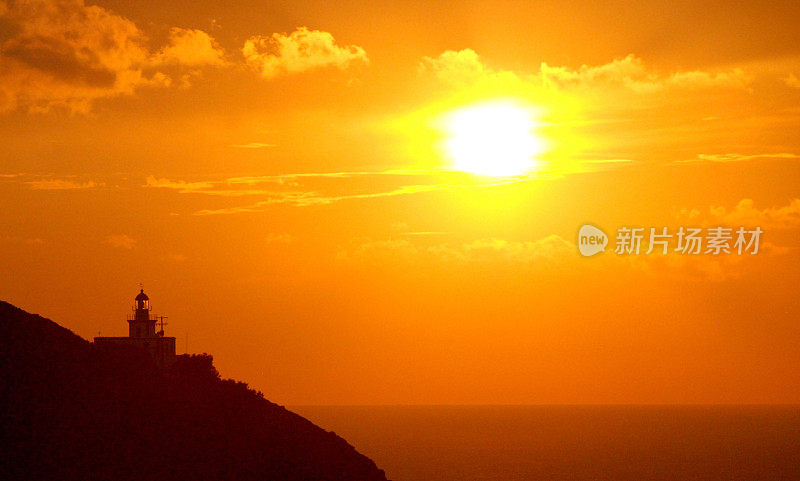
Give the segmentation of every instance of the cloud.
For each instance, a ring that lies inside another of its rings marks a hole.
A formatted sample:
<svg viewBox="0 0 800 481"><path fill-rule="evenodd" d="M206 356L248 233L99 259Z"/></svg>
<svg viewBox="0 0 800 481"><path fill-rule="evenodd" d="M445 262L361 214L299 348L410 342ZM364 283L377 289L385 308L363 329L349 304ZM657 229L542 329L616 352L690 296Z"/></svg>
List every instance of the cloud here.
<svg viewBox="0 0 800 481"><path fill-rule="evenodd" d="M481 182L473 176L457 171L413 169L404 169L379 171L357 171L283 174L268 176L235 177L216 181L191 182L148 176L144 187L170 189L182 194L197 194L226 197L259 196L264 199L247 205L217 209L205 209L195 212L195 215L229 214L264 211L269 205L286 204L302 207L324 205L346 200L371 199L455 189L491 187L532 180L528 177L506 178L490 182ZM418 183L404 184L385 190L350 193L324 193L317 189L300 189L301 182L317 182L330 179L351 179L372 176L383 176L396 177L398 181L423 177L431 177L431 183ZM261 184L268 184L263 188L255 188Z"/></svg>
<svg viewBox="0 0 800 481"><path fill-rule="evenodd" d="M789 249L766 241L762 238L759 243L758 255L737 255L734 249L733 254L713 255L708 254L698 255L689 255L681 254L671 250L665 255L637 255L617 257L616 260L625 262L629 266L658 278L667 278L680 281L702 281L721 282L741 278L747 274L749 268L766 256L779 256L788 253Z"/></svg>
<svg viewBox="0 0 800 481"><path fill-rule="evenodd" d="M636 161L632 159L620 158L609 158L605 159L583 159L579 161L587 164L595 164L599 165L608 164L624 164L631 163Z"/></svg>
<svg viewBox="0 0 800 481"><path fill-rule="evenodd" d="M340 248L336 258L342 260L375 263L400 260L404 261L436 262L459 264L503 264L552 265L571 260L577 259L577 249L573 243L557 235L553 234L534 241L516 241L494 238L479 239L458 243L441 243L431 244L407 238L375 240L365 239L357 239L350 245Z"/></svg>
<svg viewBox="0 0 800 481"><path fill-rule="evenodd" d="M116 248L120 248L129 250L136 247L137 241L131 237L123 234L124 235L110 235L105 238L105 242Z"/></svg>
<svg viewBox="0 0 800 481"><path fill-rule="evenodd" d="M711 206L706 209L684 208L675 213L675 218L683 227L697 227L702 228L727 227L732 228L731 253L718 255L707 254L691 255L676 252L674 243L664 256L658 248L650 255L612 256L615 260L624 262L630 267L657 277L663 277L681 281L703 281L722 282L743 277L750 272L749 269L765 257L784 255L792 249L784 245L776 244L770 241L787 237L775 235L777 230L800 227L800 199L793 199L787 205L760 209L756 208L752 199L742 199L731 209L720 206ZM740 227L750 230L759 227L763 230L759 240L757 255L739 255L733 246L736 241L735 231ZM675 237L678 227L670 231L673 236L672 242L677 242ZM703 250L708 247L704 239ZM789 236L796 235L790 231Z"/></svg>
<svg viewBox="0 0 800 481"><path fill-rule="evenodd" d="M254 36L245 41L242 51L247 63L265 78L271 78L284 74L289 74L302 72L325 67L335 67L341 70L345 69L353 63L368 63L369 61L364 49L356 45L338 46L330 33L317 30L310 30L305 27L300 27L289 35L276 33L271 36Z"/></svg>
<svg viewBox="0 0 800 481"><path fill-rule="evenodd" d="M34 190L71 190L92 189L96 187L100 187L104 185L103 183L98 184L93 181L84 182L82 183L69 180L57 179L43 179L45 180L26 181L24 183Z"/></svg>
<svg viewBox="0 0 800 481"><path fill-rule="evenodd" d="M738 202L734 208L729 210L721 206L712 206L709 210L714 220L730 225L753 226L780 228L784 228L800 226L800 198L792 199L786 206L771 207L760 209L756 208L753 200L745 198Z"/></svg>
<svg viewBox="0 0 800 481"><path fill-rule="evenodd" d="M473 262L480 261L494 261L498 259L528 263L532 263L543 260L550 260L568 257L575 258L577 250L574 244L557 235L554 234L534 241L512 241L494 238L477 240L454 247L445 244L432 248L432 252L445 256Z"/></svg>
<svg viewBox="0 0 800 481"><path fill-rule="evenodd" d="M784 83L788 86L792 88L800 89L800 78L799 78L794 74L790 74L785 78L783 79Z"/></svg>
<svg viewBox="0 0 800 481"><path fill-rule="evenodd" d="M236 148L249 149L257 149L270 147L274 147L277 145L275 144L256 142L252 142L244 144L234 144L230 146Z"/></svg>
<svg viewBox="0 0 800 481"><path fill-rule="evenodd" d="M657 277L663 277L681 281L703 281L722 282L743 277L750 272L750 268L763 261L763 257L771 257L784 255L795 248L779 245L772 241L784 242L796 236L796 232L785 232L782 236L775 231L800 227L800 199L793 199L786 205L757 209L752 199L741 199L732 209L721 206L711 206L706 209L684 208L675 213L676 220L684 227L697 227L701 228L728 227L732 229L731 254L714 255L710 254L688 255L675 251L676 244L672 244L666 255L662 255L660 249L649 255L614 256L610 258L626 263L630 267ZM757 255L738 255L734 245L736 237L735 231L740 227L750 230L760 227L762 231L759 242ZM678 227L669 232L675 237ZM703 241L705 250L708 245ZM674 237L671 242L678 242Z"/></svg>
<svg viewBox="0 0 800 481"><path fill-rule="evenodd" d="M800 159L800 155L791 153L770 153L748 154L727 153L725 154L698 154L696 158L692 159L678 160L677 163L706 162L718 162L722 163L729 162L736 162L763 159Z"/></svg>
<svg viewBox="0 0 800 481"><path fill-rule="evenodd" d="M288 244L294 242L294 237L287 233L269 233L266 238L266 243L281 244Z"/></svg>
<svg viewBox="0 0 800 481"><path fill-rule="evenodd" d="M335 195L325 195L314 192L278 192L262 191L258 193L269 197L269 199L243 206L218 209L206 209L195 212L195 215L231 214L249 212L260 212L270 205L279 204L289 204L300 207L304 207L329 204L345 200L366 199L380 198L452 189L459 186L448 184L433 185L425 184L419 185L405 185L392 190L370 193Z"/></svg>
<svg viewBox="0 0 800 481"><path fill-rule="evenodd" d="M485 65L476 52L470 49L465 49L458 51L446 51L434 58L424 57L418 69L424 73L431 73L439 80L448 84L463 86L482 84L520 85L524 86L565 90L584 89L595 89L599 87L618 88L636 93L645 94L655 93L671 89L693 89L722 88L745 89L751 84L752 77L740 69L720 72L714 72L695 70L674 72L666 74L657 72L647 67L641 59L632 54L622 58L615 59L605 64L595 66L583 65L576 69L563 66L552 66L544 62L540 64L538 72L525 74L491 68Z"/></svg>
<svg viewBox="0 0 800 481"><path fill-rule="evenodd" d="M571 69L567 67L554 67L542 62L537 78L544 85L553 85L564 88L570 87L581 88L603 85L617 86L639 93L653 93L672 88L683 89L700 89L718 87L740 89L747 88L753 79L740 68L725 72L712 72L695 70L689 71L678 71L668 74L661 74L646 67L643 60L631 54L623 58L616 59L606 64L595 66L583 65L577 69Z"/></svg>
<svg viewBox="0 0 800 481"><path fill-rule="evenodd" d="M193 193L198 192L203 193L214 188L214 184L210 182L196 182L174 181L164 178L157 178L154 176L147 176L145 187L164 188L176 190L180 193Z"/></svg>
<svg viewBox="0 0 800 481"><path fill-rule="evenodd" d="M354 171L294 173L271 175L233 177L221 180L198 182L175 181L164 178L157 178L151 175L147 177L145 187L167 188L177 190L181 193L202 193L212 195L224 195L239 196L230 188L245 185L250 186L260 184L297 185L297 180L304 179L346 179L360 177L387 176L410 177L446 174L464 174L460 172L441 170L411 169L382 170L380 171ZM252 191L244 190L243 193L257 194L265 191L257 190Z"/></svg>
<svg viewBox="0 0 800 481"><path fill-rule="evenodd" d="M695 208L683 208L676 212L675 216L677 220L695 225L718 225L771 228L788 228L800 226L800 199L796 198L789 201L787 205L757 209L752 199L743 198L731 209L722 206L711 206L706 210Z"/></svg>
<svg viewBox="0 0 800 481"><path fill-rule="evenodd" d="M202 30L173 27L170 31L169 44L163 47L155 56L153 60L155 63L176 64L191 66L223 66L228 64L224 58L224 51L210 35Z"/></svg>
<svg viewBox="0 0 800 481"><path fill-rule="evenodd" d="M259 176L237 177L227 179L223 182L230 184L239 184L274 183L283 184L300 179L321 178L347 178L381 176L388 176L409 177L448 174L456 174L465 175L463 172L438 169L389 169L380 171L351 171L329 172L292 173L275 175Z"/></svg>
<svg viewBox="0 0 800 481"><path fill-rule="evenodd" d="M53 191L87 190L103 188L107 186L106 182L102 182L97 180L85 180L86 176L76 175L66 175L62 177L55 177L51 174L17 173L19 174L0 174L0 181L22 185L32 190Z"/></svg>
<svg viewBox="0 0 800 481"><path fill-rule="evenodd" d="M459 51L445 51L436 58L428 57L424 57L420 63L418 69L420 73L431 73L441 81L448 84L463 85L476 82L486 76L495 74L495 72L484 66L477 53L471 49L464 49Z"/></svg>
<svg viewBox="0 0 800 481"><path fill-rule="evenodd" d="M399 235L408 236L437 236L446 235L449 233L442 231L413 231L409 232L403 232Z"/></svg>
<svg viewBox="0 0 800 481"><path fill-rule="evenodd" d="M244 182L236 182L231 180L198 182L175 181L164 178L157 178L154 176L148 176L144 187L153 188L158 188L174 190L182 194L199 194L230 197L234 197L254 195L272 195L277 193L272 189L241 189L236 185Z"/></svg>
<svg viewBox="0 0 800 481"><path fill-rule="evenodd" d="M45 244L45 240L39 237L24 237L16 236L0 235L0 242L23 243L29 245L41 245Z"/></svg>
<svg viewBox="0 0 800 481"><path fill-rule="evenodd" d="M185 262L187 260L187 256L183 254L179 253L175 254L171 254L164 256L164 259L170 261L174 262L179 263Z"/></svg>
<svg viewBox="0 0 800 481"><path fill-rule="evenodd" d="M22 104L33 110L46 110L56 105L63 106L73 111L87 111L93 99L131 93L136 87L154 81L143 76L142 67L147 61L147 52L144 46L145 38L133 22L97 6L86 6L82 0L31 0L12 3L2 18L12 36L4 41L0 47L0 93L0 110L8 110Z"/></svg>
<svg viewBox="0 0 800 481"><path fill-rule="evenodd" d="M701 281L722 282L732 279L740 278L743 274L743 258L735 255L715 256L708 255L686 256L671 251L666 255L638 255L620 258L635 270L647 273L660 279L665 278L681 281Z"/></svg>
<svg viewBox="0 0 800 481"><path fill-rule="evenodd" d="M89 111L93 102L99 99L132 94L141 87L165 87L172 84L171 78L156 68L166 63L188 66L197 65L220 65L221 55L210 36L198 30L173 29L169 44L155 55L149 50L146 36L132 21L98 6L86 5L83 0L24 0L5 5L0 11L0 23L3 27L3 33L0 37L0 112L21 108L35 112L49 111L54 108L63 108L71 112L85 113Z"/></svg>

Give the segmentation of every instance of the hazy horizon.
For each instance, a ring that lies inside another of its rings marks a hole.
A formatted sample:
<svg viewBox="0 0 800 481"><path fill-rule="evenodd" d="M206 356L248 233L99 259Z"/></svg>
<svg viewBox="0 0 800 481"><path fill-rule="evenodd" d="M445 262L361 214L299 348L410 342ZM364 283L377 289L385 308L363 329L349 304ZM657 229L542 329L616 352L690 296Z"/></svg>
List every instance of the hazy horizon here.
<svg viewBox="0 0 800 481"><path fill-rule="evenodd" d="M800 421L800 410L795 406L729 407L619 406L505 407L490 406L481 408L433 407L416 409L409 407L338 407L297 409L300 413L322 427L341 435L385 469L388 478L403 481L556 480L671 480L694 479L718 480L735 479L794 479L799 465L793 446Z"/></svg>

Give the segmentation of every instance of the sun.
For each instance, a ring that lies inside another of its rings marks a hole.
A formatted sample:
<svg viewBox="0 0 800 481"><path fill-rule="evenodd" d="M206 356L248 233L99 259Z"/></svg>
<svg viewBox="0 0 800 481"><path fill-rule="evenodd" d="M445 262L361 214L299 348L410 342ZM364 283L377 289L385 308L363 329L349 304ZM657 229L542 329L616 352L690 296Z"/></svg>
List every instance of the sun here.
<svg viewBox="0 0 800 481"><path fill-rule="evenodd" d="M452 164L453 169L479 175L502 177L522 175L535 170L538 164L536 156L544 150L544 143L537 133L536 109L515 101L507 101L503 100L478 103L449 112L444 118L444 128L446 135L444 142L444 149Z"/></svg>

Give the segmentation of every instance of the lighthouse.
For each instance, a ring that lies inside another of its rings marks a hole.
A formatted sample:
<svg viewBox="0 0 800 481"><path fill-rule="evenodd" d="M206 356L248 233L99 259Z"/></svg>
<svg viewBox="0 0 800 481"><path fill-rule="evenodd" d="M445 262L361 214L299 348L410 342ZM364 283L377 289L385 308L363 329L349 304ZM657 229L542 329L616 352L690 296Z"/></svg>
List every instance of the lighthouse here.
<svg viewBox="0 0 800 481"><path fill-rule="evenodd" d="M117 346L124 345L134 346L147 351L158 366L163 367L170 366L176 359L175 346L175 337L165 337L164 326L165 316L156 317L152 315L149 296L141 289L134 299L133 311L128 317L128 337L95 337L94 342L97 347L103 349L112 349Z"/></svg>

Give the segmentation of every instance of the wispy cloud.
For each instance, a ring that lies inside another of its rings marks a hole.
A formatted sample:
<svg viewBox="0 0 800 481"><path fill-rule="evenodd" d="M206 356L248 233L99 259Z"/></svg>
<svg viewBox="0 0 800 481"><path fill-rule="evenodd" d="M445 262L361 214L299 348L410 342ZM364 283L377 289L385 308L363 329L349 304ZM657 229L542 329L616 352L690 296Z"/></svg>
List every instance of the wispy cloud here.
<svg viewBox="0 0 800 481"><path fill-rule="evenodd" d="M353 171L331 172L293 173L284 174L259 176L236 177L227 179L223 182L230 184L238 184L275 183L284 184L290 181L299 179L330 178L337 178L342 179L360 177L370 177L387 176L404 177L446 175L450 174L463 176L468 175L460 171L437 169L390 169L379 171Z"/></svg>
<svg viewBox="0 0 800 481"><path fill-rule="evenodd" d="M449 234L443 231L411 231L409 232L403 232L399 235L405 236L409 236L413 237L420 236L440 236Z"/></svg>
<svg viewBox="0 0 800 481"><path fill-rule="evenodd" d="M800 89L800 78L799 78L794 74L789 74L788 76L783 79L784 83L788 86L792 88Z"/></svg>
<svg viewBox="0 0 800 481"><path fill-rule="evenodd" d="M249 149L257 149L271 147L275 147L276 144L256 142L252 142L244 144L234 144L230 146L236 148Z"/></svg>
<svg viewBox="0 0 800 481"><path fill-rule="evenodd" d="M163 188L176 190L180 193L203 193L214 188L214 183L210 182L195 182L175 181L164 178L157 178L154 176L147 176L145 187Z"/></svg>
<svg viewBox="0 0 800 481"><path fill-rule="evenodd" d="M239 196L244 195L257 195L274 192L270 190L253 189L249 190L244 189L234 190L230 188L244 185L273 184L282 186L289 185L297 185L297 180L330 179L347 179L359 177L378 177L382 176L405 177L444 175L448 174L466 176L463 172L443 170L402 169L374 171L313 172L309 173L294 173L271 175L231 177L222 180L191 182L156 177L151 175L146 178L145 187L173 189L181 193L197 193L211 195Z"/></svg>
<svg viewBox="0 0 800 481"><path fill-rule="evenodd" d="M120 248L128 250L134 249L136 247L137 241L133 238L127 235L122 234L120 235L110 235L105 238L105 242L110 245L116 248Z"/></svg>
<svg viewBox="0 0 800 481"><path fill-rule="evenodd" d="M164 178L157 178L154 176L148 176L144 187L153 188L169 189L181 194L198 194L228 197L236 197L257 195L268 196L275 194L288 194L288 192L278 192L273 189L244 189L238 187L242 184L251 185L256 183L237 182L235 179L228 179L217 181L188 182L180 180L172 180Z"/></svg>
<svg viewBox="0 0 800 481"><path fill-rule="evenodd" d="M72 190L91 189L104 186L105 184L92 181L82 182L76 182L71 180L57 179L45 179L41 180L24 181L24 183L34 190Z"/></svg>
<svg viewBox="0 0 800 481"><path fill-rule="evenodd" d="M612 158L607 159L589 159L581 160L582 163L591 164L623 164L635 162L636 161L632 159Z"/></svg>
<svg viewBox="0 0 800 481"><path fill-rule="evenodd" d="M800 198L794 198L787 205L770 207L758 209L752 199L743 199L732 209L728 209L722 206L712 207L709 210L714 219L732 225L742 225L768 227L778 227L783 228L800 226Z"/></svg>
<svg viewBox="0 0 800 481"><path fill-rule="evenodd" d="M12 236L0 235L0 242L4 242L23 243L29 245L40 245L45 244L45 240L39 237L28 237Z"/></svg>
<svg viewBox="0 0 800 481"><path fill-rule="evenodd" d="M287 233L283 232L284 233L269 233L265 239L267 243L278 244L289 244L295 241L293 236Z"/></svg>
<svg viewBox="0 0 800 481"><path fill-rule="evenodd" d="M249 205L216 209L205 209L195 212L195 215L207 215L230 214L261 211L274 204L288 204L300 207L305 207L330 204L341 201L383 198L458 189L492 187L531 180L526 178L513 178L500 180L488 183L451 183L403 185L390 190L364 193L329 195L311 191L305 192L268 192L269 198Z"/></svg>
<svg viewBox="0 0 800 481"><path fill-rule="evenodd" d="M763 228L780 229L788 229L800 226L800 198L793 198L785 205L758 208L752 198L744 198L731 208L723 206L710 206L706 208L682 208L675 213L675 218L682 222L688 222L698 225L721 225L754 227L758 226Z"/></svg>
<svg viewBox="0 0 800 481"><path fill-rule="evenodd" d="M323 195L313 192L270 192L270 199L243 206L218 209L206 209L195 212L195 215L233 214L247 212L258 212L273 204L289 204L301 207L330 204L338 201L362 199L371 199L438 191L466 186L460 185L446 184L432 185L422 184L420 185L410 185L402 186L392 190L379 192L338 195Z"/></svg>
<svg viewBox="0 0 800 481"><path fill-rule="evenodd" d="M475 176L461 171L430 169L390 169L381 171L357 171L294 173L258 176L245 176L209 181L186 181L148 176L144 187L169 189L182 194L193 194L226 197L254 196L263 198L255 202L240 206L198 210L194 215L208 215L229 214L264 211L270 205L285 204L301 207L332 204L339 201L373 199L416 194L455 189L486 188L556 177L562 174L535 174L497 178ZM385 185L385 182L355 182L358 187L345 189L320 182L324 180L349 180L367 179L371 177L389 177L398 186L380 189L377 185ZM608 161L617 163L621 161Z"/></svg>
<svg viewBox="0 0 800 481"><path fill-rule="evenodd" d="M553 234L533 241L522 241L493 238L476 239L464 242L424 243L410 238L373 240L369 239L355 239L349 245L340 247L337 258L344 261L379 263L400 261L407 262L421 261L427 264L431 262L440 262L464 264L484 263L497 264L510 264L549 265L578 258L577 250L574 244L558 235Z"/></svg>
<svg viewBox="0 0 800 481"><path fill-rule="evenodd" d="M695 158L678 160L676 163L709 162L716 162L720 163L731 162L737 162L764 159L800 159L800 154L788 153L764 153L750 154L728 153L724 153L722 154L698 154Z"/></svg>

